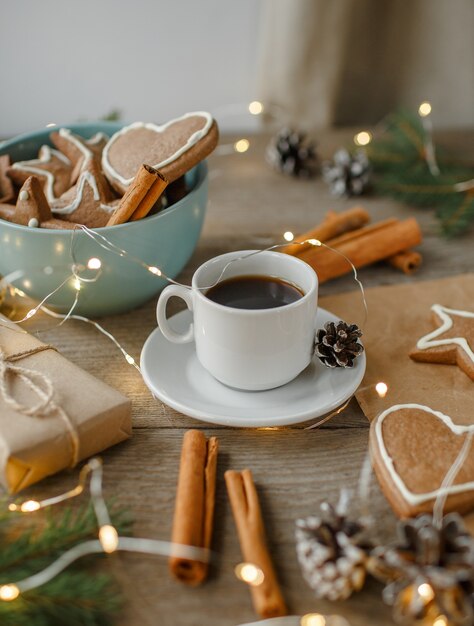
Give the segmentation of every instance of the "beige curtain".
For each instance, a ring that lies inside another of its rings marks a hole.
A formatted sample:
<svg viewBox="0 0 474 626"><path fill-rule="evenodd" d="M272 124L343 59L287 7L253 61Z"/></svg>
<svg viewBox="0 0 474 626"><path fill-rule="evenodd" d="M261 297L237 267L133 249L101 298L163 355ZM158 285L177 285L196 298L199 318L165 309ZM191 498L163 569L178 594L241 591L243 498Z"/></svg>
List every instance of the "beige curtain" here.
<svg viewBox="0 0 474 626"><path fill-rule="evenodd" d="M388 112L400 106L416 107L422 100L429 100L433 106L433 121L440 126L472 126L474 122L474 0L262 0L258 89L262 101L270 104L269 115L281 123L290 124L309 130L335 125L371 124L377 122Z"/></svg>

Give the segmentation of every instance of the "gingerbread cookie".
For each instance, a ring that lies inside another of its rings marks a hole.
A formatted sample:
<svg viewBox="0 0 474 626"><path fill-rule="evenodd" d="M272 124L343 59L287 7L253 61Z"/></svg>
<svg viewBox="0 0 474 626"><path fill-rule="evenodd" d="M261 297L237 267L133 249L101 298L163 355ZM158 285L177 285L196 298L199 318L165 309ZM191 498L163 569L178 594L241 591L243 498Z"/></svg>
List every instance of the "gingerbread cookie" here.
<svg viewBox="0 0 474 626"><path fill-rule="evenodd" d="M63 153L69 160L72 164L72 169L68 187L72 185L78 180L82 170L86 164L91 158L95 158L100 162L103 150L108 140L108 136L101 132L95 134L94 136L87 140L80 136L75 134L70 129L62 128L59 131L51 133L50 138L55 147Z"/></svg>
<svg viewBox="0 0 474 626"><path fill-rule="evenodd" d="M89 158L85 165L76 184L61 196L51 207L52 213L66 221L83 224L91 228L102 227L106 225L120 200L114 200L110 188L94 158Z"/></svg>
<svg viewBox="0 0 474 626"><path fill-rule="evenodd" d="M448 472L458 456L467 436L474 431L474 426L462 426L454 423L450 417L423 405L415 404L402 404L393 406L383 412L372 422L370 432L370 445L374 469L383 491L397 515L401 517L413 516L423 512L431 512L437 497L446 493L448 497L444 511L454 511L465 512L474 508L474 453L469 454L450 486L440 489Z"/></svg>
<svg viewBox="0 0 474 626"><path fill-rule="evenodd" d="M36 176L30 176L25 182L19 193L16 206L8 204L0 204L0 218L22 225L32 228L40 228L63 229L74 228L74 224L53 218L48 202L44 194L41 182Z"/></svg>
<svg viewBox="0 0 474 626"><path fill-rule="evenodd" d="M6 203L14 201L15 194L13 185L11 179L8 177L7 172L10 166L10 159L9 155L0 155L0 203Z"/></svg>
<svg viewBox="0 0 474 626"><path fill-rule="evenodd" d="M113 135L105 147L102 156L102 166L104 173L111 184L119 193L124 193L132 182L141 165L145 162L158 170L169 182L173 182L211 153L218 143L218 126L208 112L194 112L185 115L160 126L150 123L138 122L125 127Z"/></svg>
<svg viewBox="0 0 474 626"><path fill-rule="evenodd" d="M436 304L431 307L433 314L433 321L437 328L419 339L416 348L408 355L414 360L420 362L456 365L461 369L474 381L474 312L455 310Z"/></svg>
<svg viewBox="0 0 474 626"><path fill-rule="evenodd" d="M49 203L53 202L70 187L70 181L72 170L72 166L70 160L63 154L59 151L51 148L44 144L40 149L38 158L26 161L20 161L15 163L8 168L7 173L11 180L18 185L22 185L27 179L33 175L39 178L43 185L43 189Z"/></svg>

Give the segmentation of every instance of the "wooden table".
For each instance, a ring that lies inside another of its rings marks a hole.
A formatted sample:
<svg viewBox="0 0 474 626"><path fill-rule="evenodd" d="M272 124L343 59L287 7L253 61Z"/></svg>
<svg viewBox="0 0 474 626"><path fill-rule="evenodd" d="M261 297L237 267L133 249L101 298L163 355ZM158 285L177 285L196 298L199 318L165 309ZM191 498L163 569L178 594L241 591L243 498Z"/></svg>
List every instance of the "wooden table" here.
<svg viewBox="0 0 474 626"><path fill-rule="evenodd" d="M115 555L110 560L128 600L118 624L128 626L232 626L256 620L247 587L235 578L232 568L242 559L222 475L226 469L251 467L260 493L270 548L291 613L319 612L343 614L353 626L387 626L393 622L381 599L381 585L372 581L345 603L334 604L315 600L310 589L303 582L295 555L294 520L317 512L321 500L336 501L341 487L356 487L368 440L368 422L354 400L344 412L319 429L308 431L298 428L260 430L213 427L181 415L152 398L139 374L120 357L113 344L89 326L74 321L42 333L40 338L57 346L67 358L132 398L134 428L133 439L104 453L106 495L115 497L135 516L134 535L167 539L170 535L181 443L186 428L201 428L209 435L216 435L220 442L216 519L213 546L215 557L209 581L198 589L188 588L170 579L165 559L131 555ZM246 155L216 156L210 159L210 199L204 230L198 247L181 279L188 283L193 270L206 259L225 251L270 245L280 241L283 231L302 232L320 220L328 209L343 210L355 204L353 200L332 198L324 181L298 181L276 173L263 160L267 137L256 137ZM439 238L433 211L412 208L388 199L369 197L360 200L375 221L392 215L401 218L415 215L421 223L425 238L421 248L425 263L415 277L408 277L381 263L359 273L366 286L424 280L473 270L474 253L473 235L450 241ZM131 313L102 319L102 323L138 361L143 342L156 325L154 301ZM371 509L381 528L393 528L395 518L374 480L372 487ZM36 497L57 493L73 483L77 474L62 473L29 490ZM327 158L351 137L351 132L324 132L319 139L319 151ZM322 286L321 295L353 290L355 284L349 275ZM474 132L446 135L449 142L473 150ZM35 318L27 325L30 331L51 326L52 320ZM223 137L223 143L234 139Z"/></svg>

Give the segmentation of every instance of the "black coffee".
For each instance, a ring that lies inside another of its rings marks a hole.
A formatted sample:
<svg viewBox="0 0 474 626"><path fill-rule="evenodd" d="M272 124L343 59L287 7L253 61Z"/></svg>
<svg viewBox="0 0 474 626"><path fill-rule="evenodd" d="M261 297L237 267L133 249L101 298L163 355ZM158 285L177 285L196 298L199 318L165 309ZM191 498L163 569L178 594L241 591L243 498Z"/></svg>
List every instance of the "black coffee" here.
<svg viewBox="0 0 474 626"><path fill-rule="evenodd" d="M263 275L252 275L248 276L239 276L224 280L208 290L205 295L211 300L221 305L241 309L266 309L280 307L294 302L303 297L304 293L296 286L282 279Z"/></svg>

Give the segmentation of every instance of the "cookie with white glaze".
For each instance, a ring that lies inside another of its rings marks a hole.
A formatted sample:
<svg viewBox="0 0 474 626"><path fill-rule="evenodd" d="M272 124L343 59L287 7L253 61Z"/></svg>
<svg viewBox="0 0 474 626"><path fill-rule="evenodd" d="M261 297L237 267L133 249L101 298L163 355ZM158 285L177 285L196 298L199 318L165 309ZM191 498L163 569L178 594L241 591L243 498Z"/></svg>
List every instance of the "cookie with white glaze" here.
<svg viewBox="0 0 474 626"><path fill-rule="evenodd" d="M442 487L443 481L459 454L468 436L474 432L474 425L458 425L448 416L429 407L417 404L402 404L393 406L384 411L371 423L370 434L370 448L375 472L384 493L398 517L410 517L425 512L431 512L437 497L445 491L448 497L444 508L444 512L455 511L462 513L474 509L474 452L469 453L450 486Z"/></svg>
<svg viewBox="0 0 474 626"><path fill-rule="evenodd" d="M7 173L10 179L17 185L23 185L29 177L34 176L40 180L44 192L49 203L53 202L63 194L70 186L70 182L72 171L72 165L70 160L61 152L47 145L43 145L39 151L38 158L24 161L19 161L14 163L8 168Z"/></svg>
<svg viewBox="0 0 474 626"><path fill-rule="evenodd" d="M208 112L194 112L185 115L160 126L152 123L138 122L125 127L113 135L102 152L102 168L111 185L123 195L132 182L141 165L145 163L158 170L169 182L173 182L209 155L217 145L219 135L217 124Z"/></svg>
<svg viewBox="0 0 474 626"><path fill-rule="evenodd" d="M456 365L468 376L474 381L474 312L452 309L435 303L431 308L432 312L432 319L435 330L425 335L418 340L416 347L409 355L413 361L437 364Z"/></svg>
<svg viewBox="0 0 474 626"><path fill-rule="evenodd" d="M93 135L90 139L86 139L74 133L70 129L62 128L50 134L50 138L55 147L69 160L72 165L69 182L68 186L72 186L78 179L82 171L90 159L95 158L99 163L101 158L103 150L108 140L108 136L104 133L100 132Z"/></svg>
<svg viewBox="0 0 474 626"><path fill-rule="evenodd" d="M43 191L43 187L41 182L36 176L30 176L25 182L19 192L16 205L4 204L0 204L0 218L14 223L32 228L67 229L74 228L74 224L58 219L54 218L47 200Z"/></svg>
<svg viewBox="0 0 474 626"><path fill-rule="evenodd" d="M102 227L106 225L119 201L115 199L106 180L94 158L90 158L84 166L77 182L55 202L50 206L54 216L66 221L83 224L90 228Z"/></svg>

